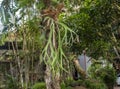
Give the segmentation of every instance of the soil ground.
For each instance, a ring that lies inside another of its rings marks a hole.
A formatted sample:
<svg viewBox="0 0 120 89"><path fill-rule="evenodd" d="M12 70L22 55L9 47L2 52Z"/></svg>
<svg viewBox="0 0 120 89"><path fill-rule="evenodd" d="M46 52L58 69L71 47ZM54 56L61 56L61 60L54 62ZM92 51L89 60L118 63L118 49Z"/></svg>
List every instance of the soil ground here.
<svg viewBox="0 0 120 89"><path fill-rule="evenodd" d="M86 88L81 86L77 86L72 89L86 89ZM116 89L120 89L120 85L119 87L117 86L113 88Z"/></svg>
<svg viewBox="0 0 120 89"><path fill-rule="evenodd" d="M114 87L114 89L120 89L120 85L119 87Z"/></svg>

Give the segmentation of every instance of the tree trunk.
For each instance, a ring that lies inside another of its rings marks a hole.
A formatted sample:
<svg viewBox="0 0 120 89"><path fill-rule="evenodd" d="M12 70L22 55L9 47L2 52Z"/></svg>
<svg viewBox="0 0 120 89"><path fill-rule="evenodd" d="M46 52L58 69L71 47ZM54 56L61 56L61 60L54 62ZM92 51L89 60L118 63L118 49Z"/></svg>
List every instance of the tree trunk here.
<svg viewBox="0 0 120 89"><path fill-rule="evenodd" d="M47 64L45 72L45 76L44 79L45 77L46 89L61 89L60 86L60 74L59 73L53 74L52 73L50 69L50 65L49 67ZM53 76L54 75L56 76Z"/></svg>
<svg viewBox="0 0 120 89"><path fill-rule="evenodd" d="M60 86L60 74L58 73L56 73L55 77L53 79L53 85L54 89L61 89Z"/></svg>
<svg viewBox="0 0 120 89"><path fill-rule="evenodd" d="M52 86L52 78L51 73L50 66L46 65L45 75L44 79L45 77L46 89L53 89Z"/></svg>
<svg viewBox="0 0 120 89"><path fill-rule="evenodd" d="M24 85L23 82L23 76L22 71L23 73L22 69L23 70L21 65L19 55L17 55L18 51L18 47L16 39L15 41L15 46L14 46L13 42L12 41L13 52L17 62L19 74L20 76L19 78L20 80L21 85L22 89ZM16 46L16 49L15 51L15 47Z"/></svg>
<svg viewBox="0 0 120 89"><path fill-rule="evenodd" d="M24 61L25 65L25 72L24 70L25 78L25 85L26 89L28 88L29 78L29 58L27 54L27 44L26 33L27 32L23 31L23 51L25 54L24 59L25 63Z"/></svg>
<svg viewBox="0 0 120 89"><path fill-rule="evenodd" d="M108 85L110 84L106 85L107 87L107 89L114 89L114 85Z"/></svg>
<svg viewBox="0 0 120 89"><path fill-rule="evenodd" d="M27 57L24 58L26 58L25 61L25 83L26 89L28 89L29 77L29 61Z"/></svg>
<svg viewBox="0 0 120 89"><path fill-rule="evenodd" d="M86 72L81 68L79 63L78 60L74 59L73 62L77 71L81 76L82 78L86 78Z"/></svg>

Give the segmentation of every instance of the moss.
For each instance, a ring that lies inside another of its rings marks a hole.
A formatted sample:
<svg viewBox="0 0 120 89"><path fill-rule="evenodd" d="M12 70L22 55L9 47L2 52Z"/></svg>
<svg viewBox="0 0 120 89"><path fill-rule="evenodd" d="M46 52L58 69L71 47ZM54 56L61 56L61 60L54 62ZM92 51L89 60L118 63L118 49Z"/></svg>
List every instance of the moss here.
<svg viewBox="0 0 120 89"><path fill-rule="evenodd" d="M32 88L33 89L46 89L46 84L43 82L39 82L41 83L35 83Z"/></svg>

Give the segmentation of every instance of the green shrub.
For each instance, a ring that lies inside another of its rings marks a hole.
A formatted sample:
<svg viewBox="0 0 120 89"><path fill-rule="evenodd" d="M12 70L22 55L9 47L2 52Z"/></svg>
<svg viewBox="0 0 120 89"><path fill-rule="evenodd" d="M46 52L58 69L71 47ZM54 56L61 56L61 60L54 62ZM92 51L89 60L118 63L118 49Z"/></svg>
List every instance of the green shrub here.
<svg viewBox="0 0 120 89"><path fill-rule="evenodd" d="M116 81L116 74L115 70L108 61L104 67L102 64L94 64L96 63L92 64L92 65L90 69L89 70L90 77L93 79L99 80L103 82L107 87L108 89L112 89Z"/></svg>
<svg viewBox="0 0 120 89"><path fill-rule="evenodd" d="M66 89L66 87L65 83L61 83L60 87L61 85L61 89Z"/></svg>
<svg viewBox="0 0 120 89"><path fill-rule="evenodd" d="M46 84L43 82L39 82L41 83L35 83L32 88L33 89L46 89Z"/></svg>
<svg viewBox="0 0 120 89"><path fill-rule="evenodd" d="M19 82L15 81L17 80L15 79L10 75L6 75L5 88L6 89L19 89L20 85L19 87Z"/></svg>
<svg viewBox="0 0 120 89"><path fill-rule="evenodd" d="M68 86L64 89L74 89L70 86Z"/></svg>
<svg viewBox="0 0 120 89"><path fill-rule="evenodd" d="M105 67L100 71L102 71L100 75L100 77L102 80L106 85L109 89L112 89L116 81L116 75L115 70L111 67L107 66Z"/></svg>
<svg viewBox="0 0 120 89"><path fill-rule="evenodd" d="M84 82L84 87L85 85L87 89L107 89L106 85L104 83L97 80L90 79L92 80L88 79L90 80L86 79Z"/></svg>

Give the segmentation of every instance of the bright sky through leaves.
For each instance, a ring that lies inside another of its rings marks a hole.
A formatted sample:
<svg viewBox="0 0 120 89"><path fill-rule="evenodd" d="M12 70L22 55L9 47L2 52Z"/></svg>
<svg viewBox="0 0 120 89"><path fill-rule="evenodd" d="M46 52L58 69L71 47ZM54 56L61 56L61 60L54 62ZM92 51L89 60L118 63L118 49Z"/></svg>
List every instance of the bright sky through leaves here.
<svg viewBox="0 0 120 89"><path fill-rule="evenodd" d="M1 16L0 18L0 32L1 34L1 30L3 29L3 26L1 22ZM4 0L0 0L0 5L1 7L1 2Z"/></svg>

